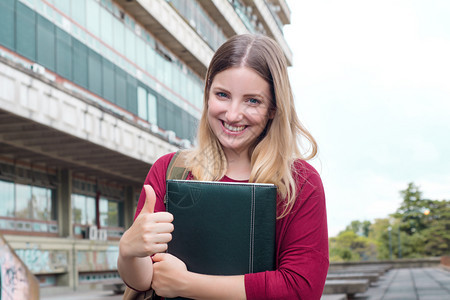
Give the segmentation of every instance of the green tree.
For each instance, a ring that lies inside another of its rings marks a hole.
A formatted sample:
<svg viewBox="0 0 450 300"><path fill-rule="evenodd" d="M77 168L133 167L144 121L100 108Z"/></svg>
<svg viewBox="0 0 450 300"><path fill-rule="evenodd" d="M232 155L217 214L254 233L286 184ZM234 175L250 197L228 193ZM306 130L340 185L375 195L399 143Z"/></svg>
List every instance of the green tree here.
<svg viewBox="0 0 450 300"><path fill-rule="evenodd" d="M428 210L429 200L423 199L422 197L422 193L419 189L419 187L415 185L411 182L405 190L400 191L403 201L401 205L393 216L396 218L401 220L400 229L410 235L423 230L426 228L424 212Z"/></svg>
<svg viewBox="0 0 450 300"><path fill-rule="evenodd" d="M353 220L350 225L347 226L345 230L348 231L352 231L356 234L362 236L368 237L369 235L370 230L371 222L366 220L362 222L358 220Z"/></svg>
<svg viewBox="0 0 450 300"><path fill-rule="evenodd" d="M395 213L386 218L377 219L373 222L353 220L337 237L330 238L330 261L349 261L374 259L405 258L416 258L430 256L450 255L450 201L429 200L422 197L422 193L414 183L409 183L405 190L400 191L403 201Z"/></svg>
<svg viewBox="0 0 450 300"><path fill-rule="evenodd" d="M400 244L402 256L409 258L429 256L438 256L450 253L450 201L431 200L422 198L422 194L418 187L413 183L409 183L407 189L400 192L403 197L403 201L400 207L393 216L400 222Z"/></svg>
<svg viewBox="0 0 450 300"><path fill-rule="evenodd" d="M382 260L386 259L390 259L392 254L392 259L404 258L406 257L411 258L422 257L424 249L425 241L423 235L417 233L410 235L403 231L399 230L401 226L401 220L393 218L386 218L382 219L376 219L371 227L369 238L374 241L377 247L377 258Z"/></svg>
<svg viewBox="0 0 450 300"><path fill-rule="evenodd" d="M357 235L356 233L351 230L347 230L342 232L336 237L330 239L330 261L354 261L376 259L376 245L369 238L362 236Z"/></svg>
<svg viewBox="0 0 450 300"><path fill-rule="evenodd" d="M377 259L389 259L389 232L388 228L391 226L389 218L383 218L381 219L375 219L374 223L371 226L369 237L373 242L374 240L377 250Z"/></svg>
<svg viewBox="0 0 450 300"><path fill-rule="evenodd" d="M429 213L426 214L426 223L427 227L424 231L425 244L424 249L424 254L428 256L433 256L450 255L450 201L442 200L443 201L435 200L430 202L430 208Z"/></svg>

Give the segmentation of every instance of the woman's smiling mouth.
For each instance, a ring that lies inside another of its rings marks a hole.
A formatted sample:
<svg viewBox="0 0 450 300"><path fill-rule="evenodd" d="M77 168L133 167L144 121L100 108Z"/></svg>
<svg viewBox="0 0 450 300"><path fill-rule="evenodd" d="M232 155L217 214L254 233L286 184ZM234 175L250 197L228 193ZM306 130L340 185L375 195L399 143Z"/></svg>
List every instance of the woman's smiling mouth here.
<svg viewBox="0 0 450 300"><path fill-rule="evenodd" d="M224 128L232 132L236 132L237 133L242 131L248 126L242 125L244 126L233 126L223 121L222 120L222 124Z"/></svg>

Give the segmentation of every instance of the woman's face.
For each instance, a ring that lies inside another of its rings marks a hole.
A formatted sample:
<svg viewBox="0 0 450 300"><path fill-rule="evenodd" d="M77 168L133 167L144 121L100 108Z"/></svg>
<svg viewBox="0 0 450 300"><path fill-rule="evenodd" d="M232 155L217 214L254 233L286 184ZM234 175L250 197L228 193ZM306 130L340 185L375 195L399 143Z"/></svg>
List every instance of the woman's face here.
<svg viewBox="0 0 450 300"><path fill-rule="evenodd" d="M231 150L238 154L249 150L249 148L262 133L269 119L269 111L271 100L270 86L265 80L254 71L247 67L232 67L215 75L213 79L208 97L208 121L214 133L220 142L226 155L231 154Z"/></svg>

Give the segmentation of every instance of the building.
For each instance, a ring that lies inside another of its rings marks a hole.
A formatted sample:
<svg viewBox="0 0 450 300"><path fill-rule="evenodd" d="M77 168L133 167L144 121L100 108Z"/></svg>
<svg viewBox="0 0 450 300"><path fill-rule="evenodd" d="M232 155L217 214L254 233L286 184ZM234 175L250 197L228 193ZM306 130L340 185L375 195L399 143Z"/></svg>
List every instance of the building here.
<svg viewBox="0 0 450 300"><path fill-rule="evenodd" d="M292 55L283 35L283 26L290 22L290 12L284 0L13 0L0 0L0 232L39 280L42 294L67 289L86 289L108 280L117 279L116 264L119 237L131 224L143 181L153 162L161 155L191 146L195 141L196 124L200 115L203 95L203 78L213 53L227 38L239 33L258 32L273 37L282 47L288 62L292 64Z"/></svg>

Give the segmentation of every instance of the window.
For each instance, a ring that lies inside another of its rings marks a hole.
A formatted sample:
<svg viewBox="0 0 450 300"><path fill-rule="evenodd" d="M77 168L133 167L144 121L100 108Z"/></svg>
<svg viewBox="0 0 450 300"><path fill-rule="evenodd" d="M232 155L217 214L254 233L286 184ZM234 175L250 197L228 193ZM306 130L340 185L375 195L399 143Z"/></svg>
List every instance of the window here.
<svg viewBox="0 0 450 300"><path fill-rule="evenodd" d="M126 109L127 105L127 76L126 72L118 68L115 68L115 92L116 104L125 109Z"/></svg>
<svg viewBox="0 0 450 300"><path fill-rule="evenodd" d="M102 58L102 69L103 67L102 77L103 97L108 100L114 103L115 95L115 84L114 79L115 81L114 65L108 60L104 58Z"/></svg>
<svg viewBox="0 0 450 300"><path fill-rule="evenodd" d="M113 22L114 42L114 48L121 53L124 54L124 28L125 30L123 23L118 20L119 19L113 18Z"/></svg>
<svg viewBox="0 0 450 300"><path fill-rule="evenodd" d="M152 124L157 124L157 101L156 96L151 93L149 93L148 96L148 121Z"/></svg>
<svg viewBox="0 0 450 300"><path fill-rule="evenodd" d="M11 49L14 49L14 1L0 1L0 44L1 44Z"/></svg>
<svg viewBox="0 0 450 300"><path fill-rule="evenodd" d="M53 190L45 187L41 187L22 184L0 180L0 217L16 218L23 219L41 221L53 221L57 218L54 216L55 212L53 204ZM34 230L37 231L47 231L47 229L43 230Z"/></svg>
<svg viewBox="0 0 450 300"><path fill-rule="evenodd" d="M14 183L10 182L2 181L0 181L0 216L10 217L14 217Z"/></svg>
<svg viewBox="0 0 450 300"><path fill-rule="evenodd" d="M174 71L172 77L172 89L179 95L183 94L182 93L182 87L184 86L184 82L182 79L184 75L180 67L176 65L174 65L175 70Z"/></svg>
<svg viewBox="0 0 450 300"><path fill-rule="evenodd" d="M70 1L53 1L54 6L60 10L65 14L68 15L70 15Z"/></svg>
<svg viewBox="0 0 450 300"><path fill-rule="evenodd" d="M162 128L165 130L169 130L176 132L176 126L175 124L181 120L177 119L176 118L176 112L177 106L170 101L166 100L165 99L166 104L165 119L165 127Z"/></svg>
<svg viewBox="0 0 450 300"><path fill-rule="evenodd" d="M49 69L53 71L55 70L55 37L54 26L51 22L44 18L38 15L37 22L37 59L38 63Z"/></svg>
<svg viewBox="0 0 450 300"><path fill-rule="evenodd" d="M71 1L71 8L72 18L79 24L84 27L85 25L86 27L86 17L85 19L86 13L86 4L85 0L79 0L77 1Z"/></svg>
<svg viewBox="0 0 450 300"><path fill-rule="evenodd" d="M147 72L153 75L156 69L155 66L155 59L156 53L154 49L151 46L147 45L146 46L146 62L147 60L146 68Z"/></svg>
<svg viewBox="0 0 450 300"><path fill-rule="evenodd" d="M32 200L31 187L27 185L17 184L15 185L16 199L16 214L15 212L16 217L21 218L30 219L32 216Z"/></svg>
<svg viewBox="0 0 450 300"><path fill-rule="evenodd" d="M136 36L134 32L127 28L125 31L126 49L125 54L127 58L133 62L137 61L136 60Z"/></svg>
<svg viewBox="0 0 450 300"><path fill-rule="evenodd" d="M192 99L194 100L194 104L196 107L201 109L202 108L203 98L203 91L198 84L194 86L195 91L194 96L196 98Z"/></svg>
<svg viewBox="0 0 450 300"><path fill-rule="evenodd" d="M192 77L188 77L187 79L186 86L186 92L187 100L192 104L193 104L195 100L195 96L194 85L195 84Z"/></svg>
<svg viewBox="0 0 450 300"><path fill-rule="evenodd" d="M88 84L89 90L90 90L98 95L102 95L102 57L94 51L90 50L88 52Z"/></svg>
<svg viewBox="0 0 450 300"><path fill-rule="evenodd" d="M101 227L117 227L122 226L120 219L120 215L119 212L123 210L121 209L122 203L117 201L111 200L101 197L100 200L99 204L100 224Z"/></svg>
<svg viewBox="0 0 450 300"><path fill-rule="evenodd" d="M174 85L172 81L172 70L174 66L174 64L170 61L166 59L164 59L164 80L163 79L164 84L172 89Z"/></svg>
<svg viewBox="0 0 450 300"><path fill-rule="evenodd" d="M56 28L56 72L60 74L61 76L66 78L70 80L72 79L72 40L69 34L59 28Z"/></svg>
<svg viewBox="0 0 450 300"><path fill-rule="evenodd" d="M158 54L155 55L155 59L156 73L155 71L156 79L159 80L161 82L163 82L164 78L164 69L165 65L164 62L165 60Z"/></svg>
<svg viewBox="0 0 450 300"><path fill-rule="evenodd" d="M107 10L103 9L100 10L101 30L101 37L107 44L111 46L113 45L113 41L112 20L113 18L111 14Z"/></svg>
<svg viewBox="0 0 450 300"><path fill-rule="evenodd" d="M74 39L73 42L73 81L77 84L85 88L88 88L88 48L82 43Z"/></svg>
<svg viewBox="0 0 450 300"><path fill-rule="evenodd" d="M46 188L38 187L32 187L32 197L33 211L32 213L33 219L46 221L51 220L52 212L52 203L51 190Z"/></svg>
<svg viewBox="0 0 450 300"><path fill-rule="evenodd" d="M147 94L146 89L145 89L140 86L138 86L137 94L138 100L138 116L143 119L146 120L147 120Z"/></svg>
<svg viewBox="0 0 450 300"><path fill-rule="evenodd" d="M166 123L167 123L166 120L165 115L168 108L167 100L162 97L157 99L157 109L158 121L157 125L161 128L165 130L168 130Z"/></svg>
<svg viewBox="0 0 450 300"><path fill-rule="evenodd" d="M129 74L127 74L126 95L126 100L127 100L125 108L133 114L137 115L138 111L137 104L137 91L138 83L135 77L134 77Z"/></svg>
<svg viewBox="0 0 450 300"><path fill-rule="evenodd" d="M138 104L137 102L138 108L138 116L152 124L157 124L157 100L155 95L151 93L147 93L146 89L140 86L138 86L137 92Z"/></svg>
<svg viewBox="0 0 450 300"><path fill-rule="evenodd" d="M31 60L34 61L36 60L36 47L35 43L36 39L36 33L35 26L36 28L35 12L24 4L17 2L16 15L16 50L18 53Z"/></svg>
<svg viewBox="0 0 450 300"><path fill-rule="evenodd" d="M72 222L76 224L85 225L87 226L96 225L96 212L95 197L77 194L72 194Z"/></svg>
<svg viewBox="0 0 450 300"><path fill-rule="evenodd" d="M137 37L136 40L136 51L137 53L136 64L142 68L145 69L146 61L146 57L145 53L146 47L145 42L139 37Z"/></svg>
<svg viewBox="0 0 450 300"><path fill-rule="evenodd" d="M95 36L99 36L100 21L100 12L99 14L100 7L99 5L96 1L90 0L88 2L87 0L86 19L87 27L88 31L95 35Z"/></svg>

